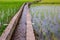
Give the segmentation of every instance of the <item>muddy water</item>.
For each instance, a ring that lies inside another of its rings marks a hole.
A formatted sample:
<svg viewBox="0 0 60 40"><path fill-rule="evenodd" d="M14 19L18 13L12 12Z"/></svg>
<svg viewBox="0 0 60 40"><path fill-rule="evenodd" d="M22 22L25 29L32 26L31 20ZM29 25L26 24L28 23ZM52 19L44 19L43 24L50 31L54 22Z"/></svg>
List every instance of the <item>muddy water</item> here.
<svg viewBox="0 0 60 40"><path fill-rule="evenodd" d="M60 36L60 6L56 5L58 6L54 5L49 5L51 6L47 5L42 5L38 6L30 6L30 10L32 21L31 19L32 23L33 26L34 30L34 31L36 38L36 40L59 40Z"/></svg>

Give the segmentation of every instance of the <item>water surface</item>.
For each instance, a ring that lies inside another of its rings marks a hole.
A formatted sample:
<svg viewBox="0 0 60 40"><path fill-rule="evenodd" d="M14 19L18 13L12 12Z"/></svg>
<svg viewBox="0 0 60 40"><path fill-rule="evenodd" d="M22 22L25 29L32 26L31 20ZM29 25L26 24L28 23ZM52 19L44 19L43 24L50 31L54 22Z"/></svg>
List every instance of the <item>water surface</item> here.
<svg viewBox="0 0 60 40"><path fill-rule="evenodd" d="M36 40L59 40L60 37L60 6L59 5L40 5L40 6L30 6L31 19L32 18L32 25L33 25L34 30L36 34L38 34L36 35L37 37L36 37ZM38 36L37 35L38 35ZM51 35L52 35L52 36ZM45 39L44 39L45 38Z"/></svg>

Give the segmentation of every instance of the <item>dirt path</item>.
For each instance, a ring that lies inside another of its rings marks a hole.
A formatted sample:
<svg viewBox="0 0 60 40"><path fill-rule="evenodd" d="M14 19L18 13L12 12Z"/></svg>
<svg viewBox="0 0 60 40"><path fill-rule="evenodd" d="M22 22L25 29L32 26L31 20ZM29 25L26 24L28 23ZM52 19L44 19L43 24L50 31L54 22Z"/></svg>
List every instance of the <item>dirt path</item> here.
<svg viewBox="0 0 60 40"><path fill-rule="evenodd" d="M11 40L26 40L26 16L27 12L26 14L28 7L27 9L27 5L25 5L23 13L21 19L18 24L15 30L15 32L14 32Z"/></svg>

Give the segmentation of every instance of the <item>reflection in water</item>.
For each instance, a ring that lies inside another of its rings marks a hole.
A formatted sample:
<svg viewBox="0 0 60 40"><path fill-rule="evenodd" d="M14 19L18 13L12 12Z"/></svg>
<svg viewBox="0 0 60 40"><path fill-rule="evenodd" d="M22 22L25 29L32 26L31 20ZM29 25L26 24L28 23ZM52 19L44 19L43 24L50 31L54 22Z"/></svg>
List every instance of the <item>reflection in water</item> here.
<svg viewBox="0 0 60 40"><path fill-rule="evenodd" d="M60 6L51 6L53 5L49 6L45 6L41 5L41 6L32 7L31 5L30 9L31 13L32 23L34 30L36 38L36 40L59 40L60 36Z"/></svg>

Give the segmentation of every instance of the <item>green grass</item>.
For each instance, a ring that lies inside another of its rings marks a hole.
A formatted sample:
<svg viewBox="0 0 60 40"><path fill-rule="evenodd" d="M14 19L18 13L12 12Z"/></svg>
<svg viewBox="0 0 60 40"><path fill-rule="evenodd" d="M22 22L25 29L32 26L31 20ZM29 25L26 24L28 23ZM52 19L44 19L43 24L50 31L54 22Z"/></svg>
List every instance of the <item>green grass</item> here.
<svg viewBox="0 0 60 40"><path fill-rule="evenodd" d="M60 2L60 0L43 0L40 2Z"/></svg>
<svg viewBox="0 0 60 40"><path fill-rule="evenodd" d="M49 3L45 3L41 2L43 3L40 2L38 3L36 3L31 5L32 7L37 6L45 5L48 6L55 5L53 6L58 6L59 5L60 7L60 4L58 3L53 3L55 4Z"/></svg>
<svg viewBox="0 0 60 40"><path fill-rule="evenodd" d="M28 2L26 1L31 2L35 0L33 0L0 0L0 2L21 2L23 1Z"/></svg>
<svg viewBox="0 0 60 40"><path fill-rule="evenodd" d="M5 2L9 2L20 1L36 1L34 0L0 0L0 1ZM41 2L60 2L60 0L41 0Z"/></svg>

